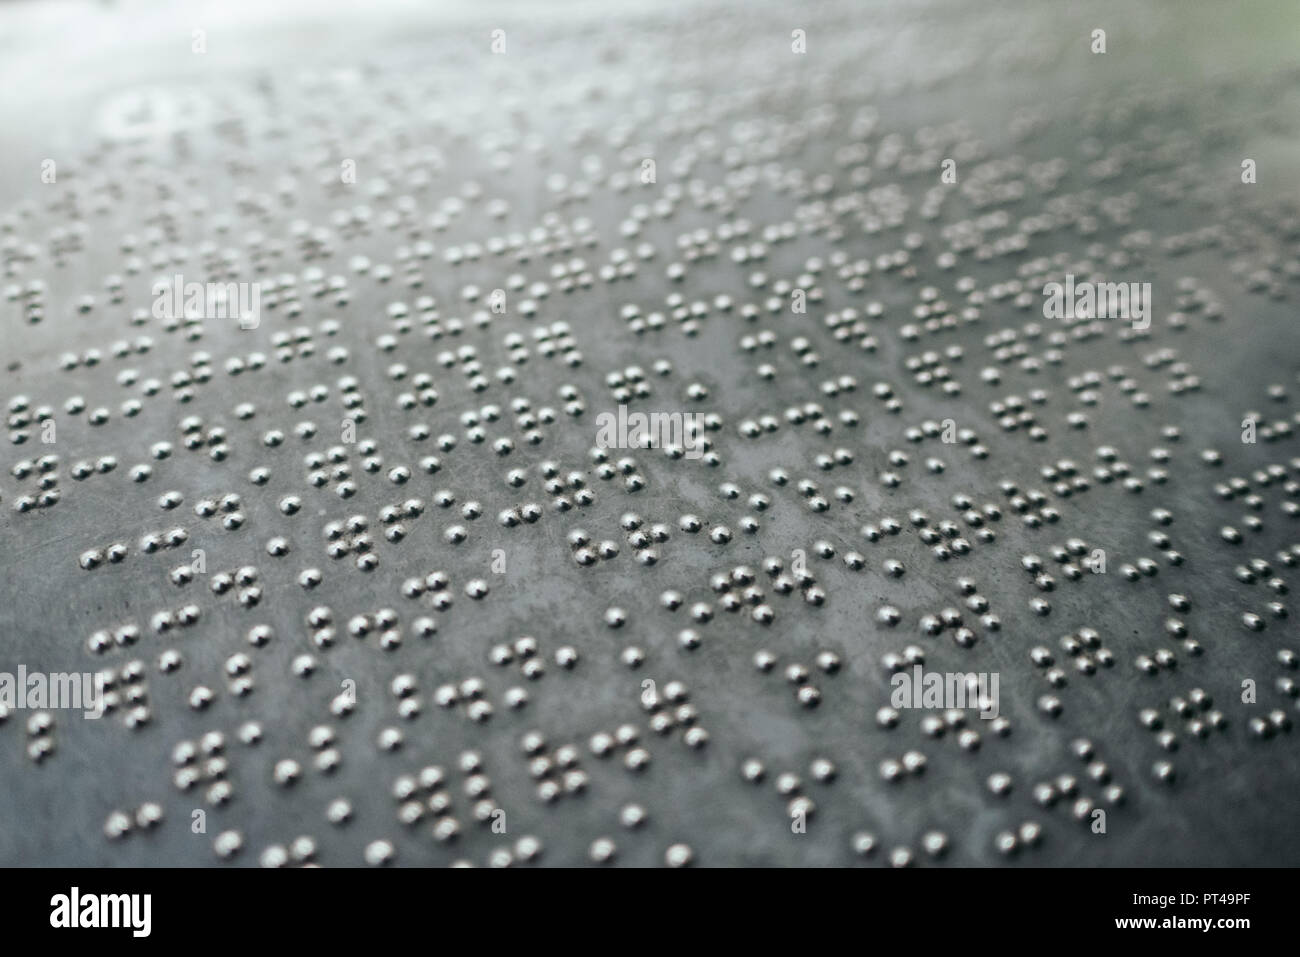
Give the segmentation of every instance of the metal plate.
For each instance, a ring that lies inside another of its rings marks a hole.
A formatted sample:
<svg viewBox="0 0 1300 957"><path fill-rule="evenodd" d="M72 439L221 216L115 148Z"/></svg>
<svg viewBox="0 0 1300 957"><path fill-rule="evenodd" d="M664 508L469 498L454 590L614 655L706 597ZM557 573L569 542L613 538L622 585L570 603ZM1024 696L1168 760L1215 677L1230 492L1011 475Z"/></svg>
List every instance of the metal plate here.
<svg viewBox="0 0 1300 957"><path fill-rule="evenodd" d="M1287 592L1299 555L1295 297L1300 276L1293 5L1167 6L838 2L790 13L788 4L573 5L540 16L534 6L236 5L218 21L169 4L5 6L0 165L0 318L7 425L0 489L0 672L111 674L113 710L96 721L71 708L10 708L0 730L0 862L8 864L438 864L975 865L1289 864L1297 860L1296 627ZM925 673L998 675L997 724L974 708L886 708L921 658ZM707 449L599 448L599 425L619 409L704 417ZM1060 319L1045 314L1045 287L1066 277L1150 288L1147 317ZM185 300L186 283L231 283L257 307L256 325Z"/></svg>

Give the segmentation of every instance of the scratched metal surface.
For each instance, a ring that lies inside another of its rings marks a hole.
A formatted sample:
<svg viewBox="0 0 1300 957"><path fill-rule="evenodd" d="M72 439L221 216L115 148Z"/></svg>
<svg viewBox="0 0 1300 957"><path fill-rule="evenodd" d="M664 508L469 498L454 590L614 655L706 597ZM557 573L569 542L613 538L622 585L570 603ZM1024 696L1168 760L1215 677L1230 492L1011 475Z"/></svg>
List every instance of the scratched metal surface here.
<svg viewBox="0 0 1300 957"><path fill-rule="evenodd" d="M1239 16L1212 4L1099 5L1085 13L1042 3L630 5L378 5L363 12L296 3L213 12L165 4L16 4L0 8L0 373L8 418L0 479L0 672L112 670L118 706L98 722L66 710L10 710L0 725L0 863L34 865L481 864L948 865L1294 864L1300 851L1295 683L1300 642L1286 591L1300 557L1296 299L1300 270L1294 9L1264 3ZM883 727L892 656L920 653L928 670L998 672L1004 724L906 709ZM606 474L593 456L597 416L624 401L643 410L713 415L708 461L611 449ZM1042 286L1069 271L1153 284L1152 327L1136 337L1120 319L1074 326L1042 317ZM152 279L179 273L188 279L263 283L260 325L154 318ZM375 568L329 552L328 523L364 517ZM975 437L953 445L907 432L950 419ZM1105 574L1079 569L1070 539L1107 554ZM581 565L575 530L618 551ZM147 553L141 539L176 529L185 541ZM505 525L499 514L533 503L541 517ZM928 534L970 546L936 559ZM927 635L927 619L951 608L962 618ZM176 584L197 548L206 568ZM389 524L386 505L420 504ZM219 593L222 573L253 572Z"/></svg>

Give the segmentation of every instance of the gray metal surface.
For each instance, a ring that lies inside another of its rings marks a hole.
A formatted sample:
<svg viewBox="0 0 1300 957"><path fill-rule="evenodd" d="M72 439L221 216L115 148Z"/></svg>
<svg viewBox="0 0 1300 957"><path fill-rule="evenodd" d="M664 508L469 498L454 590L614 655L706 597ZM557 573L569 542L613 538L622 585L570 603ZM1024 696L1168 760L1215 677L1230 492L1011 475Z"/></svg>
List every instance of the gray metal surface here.
<svg viewBox="0 0 1300 957"><path fill-rule="evenodd" d="M1300 556L1296 297L1300 276L1294 8L1262 3L1241 14L1213 4L840 4L656 4L653 10L577 7L235 6L217 19L172 4L0 8L0 378L8 419L0 477L0 673L111 671L117 706L98 721L71 709L9 709L0 728L0 864L448 864L951 865L1294 864L1300 851L1295 682L1300 643L1287 589ZM902 708L889 723L891 656L919 656L927 671L998 673L1004 721ZM709 415L710 457L596 447L598 415L630 409ZM1043 287L1065 276L1152 284L1151 326L1045 318ZM155 279L259 284L260 323L157 318Z"/></svg>

